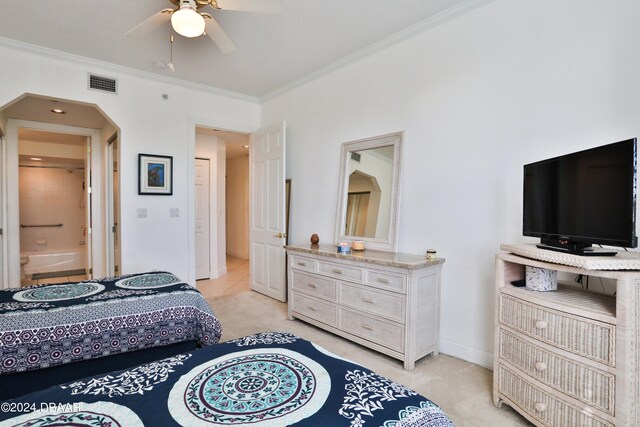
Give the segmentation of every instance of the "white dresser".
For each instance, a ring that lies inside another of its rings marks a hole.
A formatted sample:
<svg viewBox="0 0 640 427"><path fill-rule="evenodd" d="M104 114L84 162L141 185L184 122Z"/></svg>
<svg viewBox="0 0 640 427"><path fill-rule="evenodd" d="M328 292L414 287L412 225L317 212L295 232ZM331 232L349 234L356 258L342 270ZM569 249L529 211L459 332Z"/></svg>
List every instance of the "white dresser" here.
<svg viewBox="0 0 640 427"><path fill-rule="evenodd" d="M531 259L509 253L499 253L496 258L496 315L494 381L493 397L496 407L505 402L538 426L568 427L581 426L640 426L640 333L640 272L592 270ZM512 281L525 279L525 266L530 266L554 270L571 281L578 275L591 276L590 288L602 290L599 279L615 281L617 288L616 296L599 294L559 283L557 291L539 292L531 291L511 285ZM539 256L550 256L547 251ZM613 263L613 259L603 261Z"/></svg>
<svg viewBox="0 0 640 427"><path fill-rule="evenodd" d="M437 354L438 350L440 305L440 284L441 270L444 259L438 258L429 260L420 256L369 250L347 254L338 254L334 245L323 245L315 249L305 246L286 246L288 257L288 312L290 320L299 319L373 349L403 361L405 369L412 370L416 360L430 353Z"/></svg>

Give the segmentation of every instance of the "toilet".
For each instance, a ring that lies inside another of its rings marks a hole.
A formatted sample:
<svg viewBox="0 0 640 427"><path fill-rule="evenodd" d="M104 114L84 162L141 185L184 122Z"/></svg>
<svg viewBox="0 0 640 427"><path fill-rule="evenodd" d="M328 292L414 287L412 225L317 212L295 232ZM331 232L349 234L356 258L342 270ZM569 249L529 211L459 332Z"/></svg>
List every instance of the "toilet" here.
<svg viewBox="0 0 640 427"><path fill-rule="evenodd" d="M20 274L21 279L25 279L26 277L25 269L24 267L29 261L29 256L27 255L20 257Z"/></svg>

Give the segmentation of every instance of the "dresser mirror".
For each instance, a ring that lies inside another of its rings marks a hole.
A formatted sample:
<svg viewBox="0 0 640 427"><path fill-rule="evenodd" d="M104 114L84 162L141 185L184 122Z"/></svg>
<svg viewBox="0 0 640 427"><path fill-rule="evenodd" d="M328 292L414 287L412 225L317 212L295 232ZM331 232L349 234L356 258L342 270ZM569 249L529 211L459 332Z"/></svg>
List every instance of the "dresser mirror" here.
<svg viewBox="0 0 640 427"><path fill-rule="evenodd" d="M336 242L359 240L365 241L365 248L392 251L396 251L398 221L400 164L401 158L402 132L344 143L342 147L339 195L336 228Z"/></svg>

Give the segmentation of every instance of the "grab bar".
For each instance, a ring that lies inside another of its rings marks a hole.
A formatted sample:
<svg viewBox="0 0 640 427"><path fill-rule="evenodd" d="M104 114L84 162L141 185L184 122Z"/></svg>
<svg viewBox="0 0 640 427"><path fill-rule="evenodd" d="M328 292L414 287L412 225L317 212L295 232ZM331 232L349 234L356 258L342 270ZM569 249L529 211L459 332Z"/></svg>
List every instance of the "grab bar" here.
<svg viewBox="0 0 640 427"><path fill-rule="evenodd" d="M63 225L61 222L60 224L56 224L40 225L29 225L21 224L20 227L23 228L30 228L49 227L63 227Z"/></svg>

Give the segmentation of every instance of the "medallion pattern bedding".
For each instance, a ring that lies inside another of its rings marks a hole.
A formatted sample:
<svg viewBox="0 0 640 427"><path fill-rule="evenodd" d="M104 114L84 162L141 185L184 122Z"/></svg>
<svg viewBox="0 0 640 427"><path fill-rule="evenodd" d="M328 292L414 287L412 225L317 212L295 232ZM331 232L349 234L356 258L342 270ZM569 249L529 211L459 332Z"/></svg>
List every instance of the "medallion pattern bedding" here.
<svg viewBox="0 0 640 427"><path fill-rule="evenodd" d="M36 426L59 425L90 426L252 426L256 427L279 426L316 426L449 427L454 425L437 405L415 392L350 361L341 358L310 342L287 333L262 333L225 343L204 348L133 368L52 387L2 404L9 411L0 412L0 426Z"/></svg>
<svg viewBox="0 0 640 427"><path fill-rule="evenodd" d="M0 374L9 374L28 371L137 350L168 345L185 341L197 340L202 347L217 343L221 335L221 326L206 301L198 291L169 272L149 272L74 283L65 283L0 290Z"/></svg>

